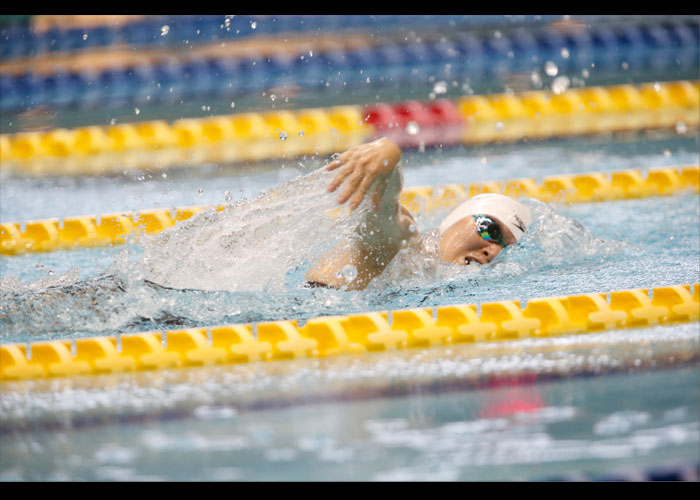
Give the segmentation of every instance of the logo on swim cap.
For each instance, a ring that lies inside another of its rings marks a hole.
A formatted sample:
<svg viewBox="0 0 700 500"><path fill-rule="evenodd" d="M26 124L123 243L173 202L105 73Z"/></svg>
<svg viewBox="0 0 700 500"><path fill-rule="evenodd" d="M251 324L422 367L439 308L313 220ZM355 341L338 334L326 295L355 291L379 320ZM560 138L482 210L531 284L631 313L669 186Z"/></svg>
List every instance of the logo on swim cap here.
<svg viewBox="0 0 700 500"><path fill-rule="evenodd" d="M529 208L510 197L494 193L485 193L473 197L461 204L450 213L442 222L439 229L441 234L458 221L464 218L472 215L483 214L489 215L498 219L509 228L517 241L520 240L531 220L531 216Z"/></svg>

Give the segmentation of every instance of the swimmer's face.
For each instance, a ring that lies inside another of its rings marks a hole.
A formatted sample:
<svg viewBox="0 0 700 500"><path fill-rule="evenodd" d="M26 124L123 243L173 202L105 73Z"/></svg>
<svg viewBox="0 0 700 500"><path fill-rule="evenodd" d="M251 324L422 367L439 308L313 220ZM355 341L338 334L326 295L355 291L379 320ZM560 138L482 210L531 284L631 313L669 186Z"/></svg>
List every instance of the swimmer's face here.
<svg viewBox="0 0 700 500"><path fill-rule="evenodd" d="M477 231L474 217L470 216L461 219L447 229L442 235L440 244L441 254L441 259L446 262L462 265L468 265L472 262L483 264L490 262L499 254L503 247L496 241L488 241L481 237ZM503 242L507 245L513 244L517 241L509 228L494 217L489 217L499 225Z"/></svg>

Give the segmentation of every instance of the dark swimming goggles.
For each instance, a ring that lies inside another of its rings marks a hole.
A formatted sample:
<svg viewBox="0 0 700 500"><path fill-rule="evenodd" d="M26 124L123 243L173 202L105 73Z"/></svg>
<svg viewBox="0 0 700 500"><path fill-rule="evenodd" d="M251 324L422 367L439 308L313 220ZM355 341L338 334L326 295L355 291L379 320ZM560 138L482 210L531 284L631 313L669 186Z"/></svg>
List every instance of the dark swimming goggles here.
<svg viewBox="0 0 700 500"><path fill-rule="evenodd" d="M477 232L481 238L487 241L495 241L503 247L507 246L503 241L499 225L491 218L485 215L473 215Z"/></svg>

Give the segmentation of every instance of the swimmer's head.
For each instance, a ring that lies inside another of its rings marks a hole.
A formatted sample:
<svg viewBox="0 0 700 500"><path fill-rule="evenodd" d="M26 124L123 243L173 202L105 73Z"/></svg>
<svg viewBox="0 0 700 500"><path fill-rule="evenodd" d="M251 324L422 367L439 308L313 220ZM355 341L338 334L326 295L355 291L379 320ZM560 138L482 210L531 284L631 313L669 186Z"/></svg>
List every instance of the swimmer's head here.
<svg viewBox="0 0 700 500"><path fill-rule="evenodd" d="M439 228L441 238L440 247L442 261L466 265L474 261L485 265L495 258L505 246L519 242L531 220L530 210L526 206L507 196L491 193L486 193L474 197L462 203L445 218Z"/></svg>

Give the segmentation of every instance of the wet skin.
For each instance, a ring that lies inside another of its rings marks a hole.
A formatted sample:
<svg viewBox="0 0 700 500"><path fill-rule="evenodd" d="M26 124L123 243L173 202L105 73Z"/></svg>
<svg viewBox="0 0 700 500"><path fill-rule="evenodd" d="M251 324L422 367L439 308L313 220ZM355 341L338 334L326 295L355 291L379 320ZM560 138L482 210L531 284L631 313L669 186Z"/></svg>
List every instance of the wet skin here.
<svg viewBox="0 0 700 500"><path fill-rule="evenodd" d="M503 248L498 242L485 240L477 232L474 218L470 216L461 219L447 229L442 235L440 246L442 261L463 265L468 265L472 262L476 262L482 265L492 261L500 252ZM509 228L502 223L497 218L490 216L494 221L498 223L503 240L506 246L517 242Z"/></svg>

